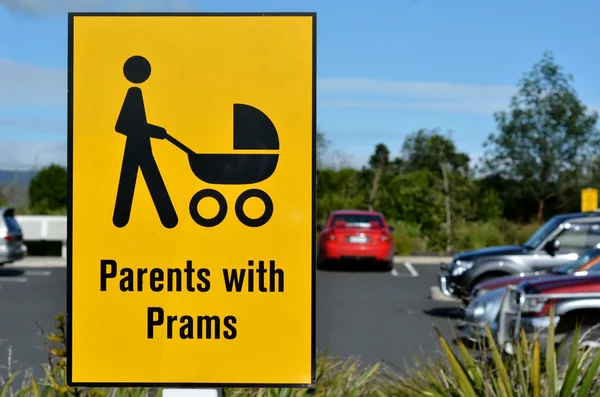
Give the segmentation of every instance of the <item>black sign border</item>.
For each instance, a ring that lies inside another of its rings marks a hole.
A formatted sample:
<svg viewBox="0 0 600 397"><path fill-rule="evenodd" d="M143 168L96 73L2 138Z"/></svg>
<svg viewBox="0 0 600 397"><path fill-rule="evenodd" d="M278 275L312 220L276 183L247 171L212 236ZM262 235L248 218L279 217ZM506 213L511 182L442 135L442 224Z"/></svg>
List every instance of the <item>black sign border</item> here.
<svg viewBox="0 0 600 397"><path fill-rule="evenodd" d="M316 211L317 169L316 165L317 133L317 107L316 91L317 69L317 12L267 12L263 13L255 12L225 13L141 12L120 13L102 12L69 12L68 17L68 108L67 112L68 146L68 186L67 219L67 302L66 321L67 325L66 346L67 366L66 371L66 381L69 386L76 387L145 387L168 388L316 388L316 232ZM73 42L73 34L74 18L79 17L141 17L145 16L160 17L265 17L311 17L312 22L312 180L311 259L311 384L250 383L169 383L101 382L81 383L72 381L72 328L73 324L72 303L73 284L72 271L72 244L73 240L72 227L73 203L72 199L73 189Z"/></svg>

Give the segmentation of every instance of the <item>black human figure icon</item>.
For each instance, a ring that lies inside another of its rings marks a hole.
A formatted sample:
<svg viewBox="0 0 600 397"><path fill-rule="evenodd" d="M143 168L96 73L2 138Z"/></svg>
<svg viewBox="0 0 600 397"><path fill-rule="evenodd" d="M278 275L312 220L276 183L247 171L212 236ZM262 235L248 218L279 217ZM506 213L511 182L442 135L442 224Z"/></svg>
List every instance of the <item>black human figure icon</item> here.
<svg viewBox="0 0 600 397"><path fill-rule="evenodd" d="M138 171L141 171L163 227L172 228L178 224L178 217L157 165L152 151L151 138L164 139L168 136L165 129L148 123L146 116L142 90L135 86L128 89L126 96L114 129L127 137L113 215L113 224L120 228L128 224L132 207ZM132 56L124 63L123 72L128 81L135 84L144 83L151 75L151 66L148 60L141 56Z"/></svg>

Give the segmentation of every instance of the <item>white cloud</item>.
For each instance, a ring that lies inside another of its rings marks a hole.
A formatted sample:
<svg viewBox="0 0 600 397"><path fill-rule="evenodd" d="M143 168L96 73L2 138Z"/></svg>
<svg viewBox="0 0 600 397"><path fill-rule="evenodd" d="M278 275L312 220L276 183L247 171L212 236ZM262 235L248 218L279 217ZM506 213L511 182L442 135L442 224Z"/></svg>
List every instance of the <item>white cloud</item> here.
<svg viewBox="0 0 600 397"><path fill-rule="evenodd" d="M18 169L22 170L31 169L48 165L52 163L66 165L67 161L67 141L57 142L36 142L18 141L0 140L0 169Z"/></svg>
<svg viewBox="0 0 600 397"><path fill-rule="evenodd" d="M323 78L318 81L318 89L321 94L342 94L342 99L328 100L322 101L321 105L326 107L425 110L482 114L491 114L495 111L505 108L509 103L511 97L517 90L517 86L491 85L459 84L440 82L393 81L365 79L341 78ZM360 95L362 99L350 99L354 95ZM364 99L364 95L372 97L374 96L378 99Z"/></svg>
<svg viewBox="0 0 600 397"><path fill-rule="evenodd" d="M413 98L442 99L472 99L477 98L496 99L510 97L516 90L516 86L488 85L465 85L440 82L389 81L368 79L340 78L324 78L319 80L318 85L319 92L328 93L363 93L396 96L403 96Z"/></svg>
<svg viewBox="0 0 600 397"><path fill-rule="evenodd" d="M34 132L42 133L51 132L57 132L66 134L67 128L67 123L66 118L61 120L48 118L38 118L33 117L29 118L0 118L0 127L3 127L28 130Z"/></svg>
<svg viewBox="0 0 600 397"><path fill-rule="evenodd" d="M441 82L396 81L353 78L323 78L318 80L318 91L325 97L318 102L320 106L335 108L360 108L437 111L466 113L482 115L491 115L497 111L505 109L509 106L511 97L517 92L518 87L509 85L458 84ZM600 110L600 105L591 104L589 110Z"/></svg>
<svg viewBox="0 0 600 397"><path fill-rule="evenodd" d="M112 4L115 0L0 0L0 3L8 10L12 12L33 15L40 15L58 12L80 11L87 10L94 11L103 9L107 6Z"/></svg>
<svg viewBox="0 0 600 397"><path fill-rule="evenodd" d="M411 110L417 110L438 111L467 113L483 115L490 115L497 111L504 109L508 106L510 100L494 102L485 102L472 100L470 101L451 101L415 102L409 101L405 102L381 101L335 100L326 101L319 102L320 106L332 108L363 108L386 109Z"/></svg>
<svg viewBox="0 0 600 397"><path fill-rule="evenodd" d="M198 11L198 7L194 5L189 1L185 0L126 0L121 4L120 11L125 12L185 12ZM199 2L199 0L190 0L193 1Z"/></svg>
<svg viewBox="0 0 600 397"><path fill-rule="evenodd" d="M17 62L7 59L0 59L0 106L6 107L19 106L39 106L66 107L67 103L67 95L66 70L62 68L47 68L24 63Z"/></svg>
<svg viewBox="0 0 600 397"><path fill-rule="evenodd" d="M0 0L0 5L5 7L10 12L33 16L41 16L53 13L78 12L106 12L110 11L133 12L161 11L168 12L181 11L181 12L194 10L196 8L186 0Z"/></svg>

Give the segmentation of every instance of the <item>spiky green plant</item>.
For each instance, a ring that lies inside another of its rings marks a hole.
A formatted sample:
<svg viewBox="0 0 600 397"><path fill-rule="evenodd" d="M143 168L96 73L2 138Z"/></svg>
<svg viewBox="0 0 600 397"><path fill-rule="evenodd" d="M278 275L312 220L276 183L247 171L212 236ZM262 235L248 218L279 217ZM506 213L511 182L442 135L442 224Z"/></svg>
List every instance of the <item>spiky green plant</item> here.
<svg viewBox="0 0 600 397"><path fill-rule="evenodd" d="M345 396L350 397L375 396L380 382L380 364L367 367L361 366L358 359L339 360L322 355L317 358L317 377L315 389L267 388L257 389L225 389L223 393L224 397L298 397L304 396L329 397Z"/></svg>
<svg viewBox="0 0 600 397"><path fill-rule="evenodd" d="M578 343L573 343L570 347L567 368L559 368L556 355L554 325L552 320L548 332L545 354L543 358L539 339L534 337L531 344L522 329L519 338L514 344L515 355L504 355L495 342L489 327L486 327L486 338L491 360L473 357L461 341L457 341L458 356L437 329L438 341L448 363L439 362L435 365L431 365L420 373L389 377L381 396L390 396L475 397L569 397L600 396L600 386L598 379L600 364L600 349L591 353L580 351ZM575 340L579 340L579 326L575 331ZM554 318L554 308L551 308L550 319Z"/></svg>

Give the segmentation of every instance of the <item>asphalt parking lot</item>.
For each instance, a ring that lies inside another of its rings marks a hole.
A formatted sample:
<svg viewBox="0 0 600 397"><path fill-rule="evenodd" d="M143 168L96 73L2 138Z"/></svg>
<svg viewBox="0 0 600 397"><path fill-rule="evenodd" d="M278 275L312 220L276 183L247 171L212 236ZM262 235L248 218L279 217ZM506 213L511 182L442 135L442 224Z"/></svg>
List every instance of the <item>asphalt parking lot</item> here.
<svg viewBox="0 0 600 397"><path fill-rule="evenodd" d="M24 371L32 367L36 376L43 376L42 363L47 362L48 355L44 348L44 338L40 333L40 328L47 334L54 332L54 317L65 310L66 304L66 268L50 268L22 267L13 266L0 269L0 316L3 320L0 324L0 364L3 377L9 372Z"/></svg>
<svg viewBox="0 0 600 397"><path fill-rule="evenodd" d="M329 271L317 271L317 341L318 349L334 355L360 357L366 363L374 363L382 360L400 367L414 363L413 354L422 359L436 353L435 333L433 327L437 326L446 337L453 338L452 317L458 314L456 303L432 301L429 297L429 288L435 284L438 267L433 265L398 263L391 272L367 271L349 266ZM43 349L44 338L38 333L37 321L47 333L54 331L54 317L66 309L66 269L60 260L55 259L51 265L41 260L28 259L15 266L0 268L0 316L5 320L0 323L0 361L3 376L6 375L10 348L12 371L33 368L36 376L43 376L41 364L47 361L47 354Z"/></svg>
<svg viewBox="0 0 600 397"><path fill-rule="evenodd" d="M436 353L436 337L434 326L448 339L453 339L453 318L460 314L459 305L455 303L434 301L429 298L430 287L435 284L439 267L434 265L405 265L399 262L391 272L354 271L350 265L341 270L331 271L319 271L317 275L318 299L317 313L318 347L331 354L361 357L365 363L373 364L381 360L403 367L414 363L414 356L421 360Z"/></svg>

